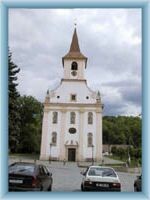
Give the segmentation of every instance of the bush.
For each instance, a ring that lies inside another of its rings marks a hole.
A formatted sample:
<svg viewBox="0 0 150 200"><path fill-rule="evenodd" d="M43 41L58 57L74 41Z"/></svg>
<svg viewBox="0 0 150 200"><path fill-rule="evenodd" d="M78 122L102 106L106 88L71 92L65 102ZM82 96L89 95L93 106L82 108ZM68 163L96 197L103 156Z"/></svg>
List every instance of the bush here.
<svg viewBox="0 0 150 200"><path fill-rule="evenodd" d="M111 153L115 155L117 151L117 149L114 145L111 149Z"/></svg>

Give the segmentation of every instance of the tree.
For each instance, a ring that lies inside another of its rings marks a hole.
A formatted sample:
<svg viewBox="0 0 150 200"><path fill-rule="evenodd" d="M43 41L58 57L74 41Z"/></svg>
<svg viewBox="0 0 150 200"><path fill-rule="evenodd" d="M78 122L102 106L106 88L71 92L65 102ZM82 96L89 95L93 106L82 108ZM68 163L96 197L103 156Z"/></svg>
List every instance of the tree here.
<svg viewBox="0 0 150 200"><path fill-rule="evenodd" d="M126 144L134 146L136 148L140 148L141 146L141 120L139 117L135 117L127 116L129 117L124 116L120 116L116 117L112 116L107 116L103 117L103 144L109 144L107 145L116 144Z"/></svg>
<svg viewBox="0 0 150 200"><path fill-rule="evenodd" d="M112 152L114 156L118 156L121 159L128 159L130 154L131 158L131 160L132 162L141 164L141 158L142 154L141 145L141 138L142 130L141 132L142 122L140 117L124 116L120 116L116 117L112 116L106 116L104 117L103 118L103 144L107 144L110 146L111 144L115 145L119 144L128 145L128 149L124 149L118 148L115 147L111 148L111 152ZM129 155L128 153L129 151Z"/></svg>
<svg viewBox="0 0 150 200"><path fill-rule="evenodd" d="M19 107L18 102L19 93L17 90L17 86L18 84L16 83L17 79L17 74L18 74L20 70L16 64L12 61L12 56L11 52L9 52L8 57L9 76L9 86L8 90L9 94L9 148L10 152L16 152L18 148L19 141L20 127L19 129L20 125Z"/></svg>
<svg viewBox="0 0 150 200"><path fill-rule="evenodd" d="M31 96L23 96L19 98L20 111L21 121L20 131L20 135L19 142L20 140L19 147L19 152L22 153L39 153L40 151L41 130L42 124L43 107L42 103L41 103Z"/></svg>

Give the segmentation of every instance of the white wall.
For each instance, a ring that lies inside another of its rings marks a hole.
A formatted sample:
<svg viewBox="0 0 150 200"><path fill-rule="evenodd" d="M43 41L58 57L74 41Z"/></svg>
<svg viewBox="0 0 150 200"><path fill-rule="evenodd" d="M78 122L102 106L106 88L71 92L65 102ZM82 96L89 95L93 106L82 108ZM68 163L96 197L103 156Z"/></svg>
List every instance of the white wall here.
<svg viewBox="0 0 150 200"><path fill-rule="evenodd" d="M50 111L48 115L48 129L47 136L48 134L47 140L47 144L46 149L47 149L46 151L49 156L50 150L50 144L52 140L52 132L56 132L57 134L57 145L55 146L51 146L51 155L54 157L58 157L59 155L60 138L61 130L61 113L60 111L56 111L58 112L58 122L59 123L55 124L52 123L53 111Z"/></svg>
<svg viewBox="0 0 150 200"><path fill-rule="evenodd" d="M50 152L50 145L52 134L52 132L57 132L57 145L51 147L51 156L54 157L59 157L60 151L60 146L62 141L65 149L65 144L68 140L69 145L70 144L72 139L74 145L77 141L80 146L79 136L82 134L83 138L83 144L82 153L83 159L90 158L91 158L92 154L92 148L87 146L87 137L89 132L91 132L93 135L94 153L94 157L96 157L96 126L96 113L95 108L88 107L83 109L88 110L83 113L83 132L81 134L80 130L80 109L77 107L73 108L73 107L66 108L66 113L65 111L66 118L65 116L66 121L64 125L65 135L64 134L64 139L62 138L61 127L61 115L62 115L60 106L59 108L55 106L56 107L51 107L48 109L52 109L48 114L48 122L47 141L46 148L47 156L49 156ZM76 123L74 124L70 124L70 112L72 112L73 110L76 114ZM57 111L58 113L58 122L57 124L53 124L52 121L53 111ZM92 111L93 115L93 124L88 124L88 112L91 111ZM74 134L70 134L69 132L69 128L70 128L72 127L76 128L77 132ZM100 121L99 124L100 125L101 125ZM102 134L101 132L99 133ZM100 129L101 130L101 126Z"/></svg>
<svg viewBox="0 0 150 200"><path fill-rule="evenodd" d="M100 134L99 140L102 136L102 125L101 121L102 116L101 111L102 113L102 108L100 104L98 106L96 99L97 93L88 88L86 81L84 80L85 64L85 60L77 60L78 64L78 77L71 77L71 64L74 60L64 60L64 78L59 86L55 89L49 92L50 104L45 104L45 108L48 112L48 115L44 114L44 121L43 119L44 125L42 131L42 136L41 155L46 155L47 159L50 154L50 145L52 138L52 132L57 132L57 145L51 147L51 156L61 158L65 157L65 150L64 150L66 142L68 141L70 145L72 139L74 145L77 141L79 145L79 155L82 159L91 158L92 152L92 148L87 146L87 136L90 131L93 135L94 153L94 157L98 156L97 155L97 144L101 145L101 141L97 141L96 134ZM53 125L52 121L52 112L58 111L58 123ZM76 124L70 124L70 114L73 110L76 114ZM88 125L88 112L93 112L93 125ZM76 128L77 132L74 134L69 134L69 128L72 127ZM75 94L77 97L77 101L71 101L71 94ZM100 115L99 120L97 120L97 109L101 110L99 114ZM80 114L82 109L82 115ZM82 118L83 122L80 121ZM81 143L82 149L80 146ZM88 95L88 99L86 98ZM56 97L59 96L59 98Z"/></svg>
<svg viewBox="0 0 150 200"><path fill-rule="evenodd" d="M85 112L84 115L84 136L83 134L84 144L83 142L84 146L83 151L84 158L90 158L91 156L91 151L92 153L91 147L88 147L87 142L87 137L89 132L91 132L93 135L93 145L95 146L95 138L96 128L96 124L95 117L96 119L95 111L91 112L93 113L93 124L88 124L88 112ZM94 149L94 158L95 156L95 148Z"/></svg>
<svg viewBox="0 0 150 200"><path fill-rule="evenodd" d="M84 79L85 69L85 60L83 59L84 60L79 59L69 60L70 59L65 59L64 62L64 79L71 79L69 78L74 79ZM71 73L71 66L72 62L75 62L73 61L77 62L78 65L77 76L72 76Z"/></svg>
<svg viewBox="0 0 150 200"><path fill-rule="evenodd" d="M75 94L77 95L77 99L76 103L96 103L96 92L92 91L89 89L84 81L74 81L76 82L70 81L62 81L61 85L54 91L50 91L50 102L53 103L75 103L69 99L71 94ZM88 95L89 99L86 98ZM59 96L59 98L56 97Z"/></svg>

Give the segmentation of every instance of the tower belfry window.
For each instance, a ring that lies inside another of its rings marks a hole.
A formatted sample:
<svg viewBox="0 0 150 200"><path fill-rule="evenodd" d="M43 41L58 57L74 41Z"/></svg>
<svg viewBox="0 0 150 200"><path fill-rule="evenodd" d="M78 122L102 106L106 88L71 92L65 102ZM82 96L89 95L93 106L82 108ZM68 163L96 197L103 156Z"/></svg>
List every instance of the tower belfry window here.
<svg viewBox="0 0 150 200"><path fill-rule="evenodd" d="M71 70L78 70L78 66L77 62L72 62L71 66Z"/></svg>

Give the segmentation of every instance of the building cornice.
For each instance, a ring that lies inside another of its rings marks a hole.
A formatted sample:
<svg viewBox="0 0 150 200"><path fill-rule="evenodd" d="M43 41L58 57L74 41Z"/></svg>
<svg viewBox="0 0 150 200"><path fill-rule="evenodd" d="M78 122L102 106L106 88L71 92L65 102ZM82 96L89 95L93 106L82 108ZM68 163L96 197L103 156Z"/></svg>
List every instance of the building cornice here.
<svg viewBox="0 0 150 200"><path fill-rule="evenodd" d="M44 107L48 109L51 109L53 107L58 107L60 109L62 106L62 109L71 107L76 108L76 107L80 109L83 108L88 108L86 107L90 108L94 108L102 110L103 108L103 104L97 103L92 104L94 103L87 103L89 104L85 103L44 103Z"/></svg>
<svg viewBox="0 0 150 200"><path fill-rule="evenodd" d="M87 80L85 79L61 79L61 82L83 82L87 83Z"/></svg>

